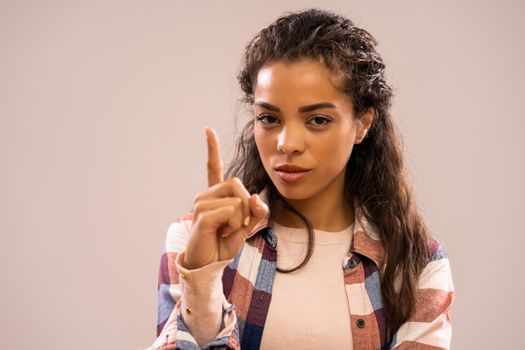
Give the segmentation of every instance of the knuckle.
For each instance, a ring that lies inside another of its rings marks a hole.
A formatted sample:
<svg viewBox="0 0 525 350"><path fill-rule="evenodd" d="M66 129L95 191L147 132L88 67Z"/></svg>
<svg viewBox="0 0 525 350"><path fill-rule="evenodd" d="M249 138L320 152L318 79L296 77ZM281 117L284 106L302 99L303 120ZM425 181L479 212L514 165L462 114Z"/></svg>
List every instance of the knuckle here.
<svg viewBox="0 0 525 350"><path fill-rule="evenodd" d="M193 208L195 213L200 213L198 212L202 211L202 203L200 202L198 202L194 204Z"/></svg>
<svg viewBox="0 0 525 350"><path fill-rule="evenodd" d="M240 178L236 176L235 176L231 178L230 181L233 184L242 185L242 182Z"/></svg>
<svg viewBox="0 0 525 350"><path fill-rule="evenodd" d="M198 201L202 198L203 194L201 191L200 193L198 193L193 197L193 201L194 203Z"/></svg>
<svg viewBox="0 0 525 350"><path fill-rule="evenodd" d="M235 190L235 192L243 198L240 199L248 199L248 196L245 196L245 193L247 193L247 191L241 179L237 177L233 177L229 179L229 184L233 190L234 188Z"/></svg>
<svg viewBox="0 0 525 350"><path fill-rule="evenodd" d="M222 160L220 161L208 161L207 163L207 167L210 169L217 170L222 168L223 166L223 162Z"/></svg>
<svg viewBox="0 0 525 350"><path fill-rule="evenodd" d="M231 199L231 203L234 213L237 213L242 212L242 201L240 198L236 197L232 197Z"/></svg>
<svg viewBox="0 0 525 350"><path fill-rule="evenodd" d="M209 215L203 215L201 214L198 220L200 225L205 226L207 226L211 224L211 219Z"/></svg>

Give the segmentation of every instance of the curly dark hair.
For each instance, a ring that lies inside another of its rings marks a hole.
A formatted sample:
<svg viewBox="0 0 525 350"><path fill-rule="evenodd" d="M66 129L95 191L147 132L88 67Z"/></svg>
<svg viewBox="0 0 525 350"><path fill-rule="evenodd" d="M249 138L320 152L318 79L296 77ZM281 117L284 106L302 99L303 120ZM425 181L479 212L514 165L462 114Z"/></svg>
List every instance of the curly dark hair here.
<svg viewBox="0 0 525 350"><path fill-rule="evenodd" d="M258 71L263 66L276 61L291 63L306 59L317 60L341 78L340 89L351 98L354 106L354 118L359 118L371 107L374 111L374 121L365 139L354 147L345 172L344 196L350 205L355 198L365 207L366 218L377 228L382 238L386 253L386 260L381 267L381 284L389 337L410 317L414 309L417 280L429 257L429 235L428 230L414 202L412 191L404 165L401 139L396 130L389 112L393 95L392 90L385 80L384 74L385 66L375 47L377 43L369 32L354 25L351 20L335 13L317 9L310 9L294 13L287 13L259 32L247 45L242 68L237 78L244 94L242 101L250 105L254 103L254 88ZM236 176L240 178L249 192L254 193L268 187L270 215L273 219L277 202L303 219L307 227L309 240L308 249L305 259L293 269L278 271L283 272L293 271L305 265L312 254L314 234L309 220L292 207L278 192L264 168L256 146L253 131L253 119L244 126L236 145L236 156L226 171L226 176Z"/></svg>

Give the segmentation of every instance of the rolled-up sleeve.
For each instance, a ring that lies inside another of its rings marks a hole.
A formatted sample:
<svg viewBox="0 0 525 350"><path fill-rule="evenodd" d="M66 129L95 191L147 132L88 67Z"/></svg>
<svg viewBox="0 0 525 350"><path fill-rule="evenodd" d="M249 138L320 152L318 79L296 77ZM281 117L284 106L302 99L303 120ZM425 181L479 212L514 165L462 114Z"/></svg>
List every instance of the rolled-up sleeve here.
<svg viewBox="0 0 525 350"><path fill-rule="evenodd" d="M184 250L189 236L191 224L191 215L182 218L171 224L167 233L165 252L162 254L159 272L158 299L157 338L147 350L160 349L239 349L239 335L236 315L233 306L224 297L221 278L224 267L231 261L223 261L211 264L199 269L189 270L183 267Z"/></svg>

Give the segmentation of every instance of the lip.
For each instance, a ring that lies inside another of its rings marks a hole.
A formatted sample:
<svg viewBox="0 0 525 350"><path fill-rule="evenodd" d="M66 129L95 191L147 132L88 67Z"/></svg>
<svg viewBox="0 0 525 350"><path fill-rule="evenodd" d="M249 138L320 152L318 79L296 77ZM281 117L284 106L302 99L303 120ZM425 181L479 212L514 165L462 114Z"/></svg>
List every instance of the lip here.
<svg viewBox="0 0 525 350"><path fill-rule="evenodd" d="M283 164L276 167L275 168L276 171L284 172L289 173L293 173L306 172L310 170L312 170L295 165L291 164Z"/></svg>
<svg viewBox="0 0 525 350"><path fill-rule="evenodd" d="M282 171L276 169L275 172L276 170L277 175L282 182L291 184L292 183L297 183L303 180L307 174L311 172L311 170L290 172Z"/></svg>

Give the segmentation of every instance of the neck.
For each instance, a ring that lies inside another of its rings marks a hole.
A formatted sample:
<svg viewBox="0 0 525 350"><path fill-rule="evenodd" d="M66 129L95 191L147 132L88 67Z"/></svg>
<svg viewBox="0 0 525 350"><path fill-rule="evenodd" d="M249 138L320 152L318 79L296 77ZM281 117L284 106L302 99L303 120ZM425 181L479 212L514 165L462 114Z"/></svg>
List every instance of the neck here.
<svg viewBox="0 0 525 350"><path fill-rule="evenodd" d="M290 205L304 216L312 225L314 229L331 232L341 231L351 225L354 220L354 210L352 205L347 203L341 189L336 196L330 193L326 193L310 198L302 200L287 200ZM305 228L305 225L301 218L281 205L278 205L277 209L276 222L283 226L295 228Z"/></svg>

